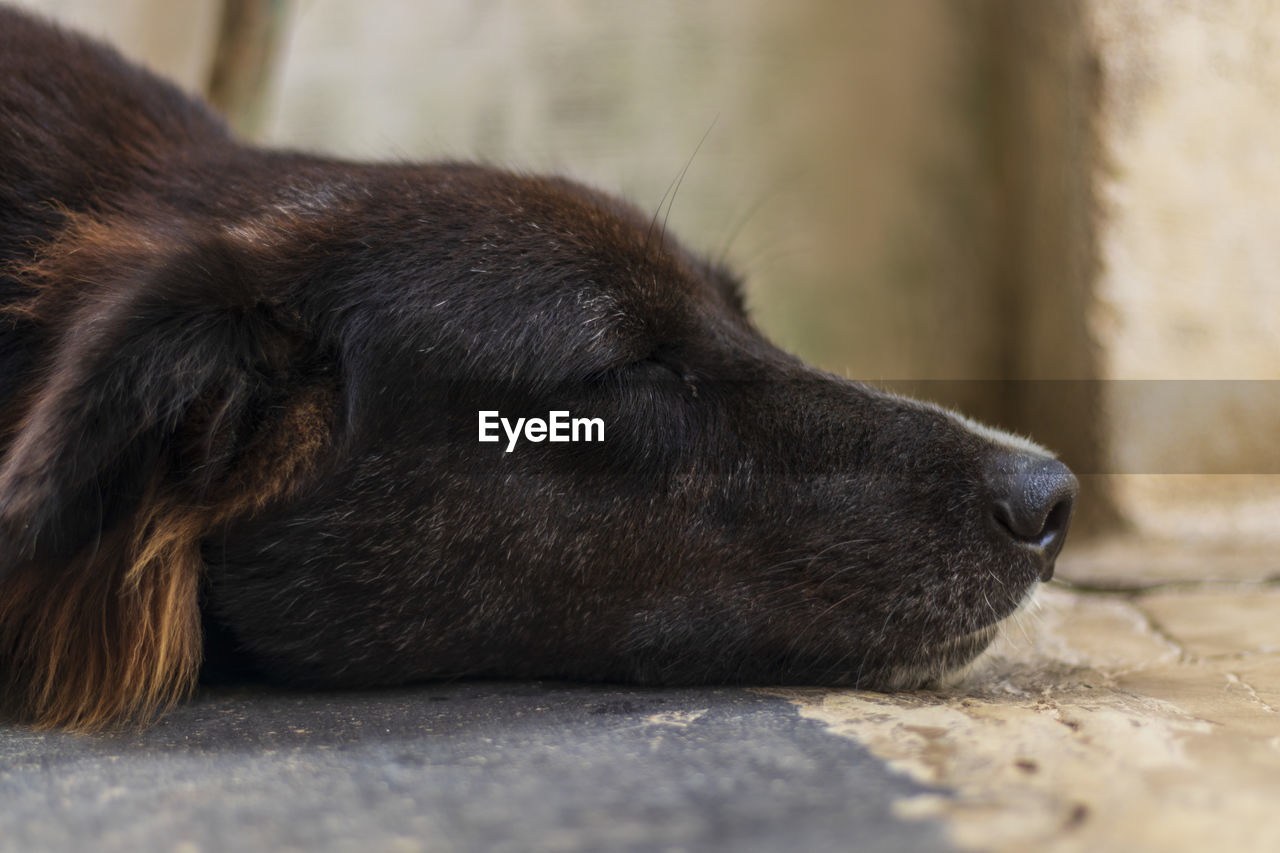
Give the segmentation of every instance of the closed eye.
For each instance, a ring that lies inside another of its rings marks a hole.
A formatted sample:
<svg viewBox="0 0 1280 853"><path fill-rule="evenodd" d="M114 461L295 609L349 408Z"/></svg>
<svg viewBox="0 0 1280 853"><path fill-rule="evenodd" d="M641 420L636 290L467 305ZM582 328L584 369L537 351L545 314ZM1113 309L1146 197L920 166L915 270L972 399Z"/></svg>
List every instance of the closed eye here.
<svg viewBox="0 0 1280 853"><path fill-rule="evenodd" d="M693 396L697 397L697 378L689 371L661 352L655 352L645 358L632 363L628 368L630 372L646 381L651 381L669 389L680 387L686 390Z"/></svg>

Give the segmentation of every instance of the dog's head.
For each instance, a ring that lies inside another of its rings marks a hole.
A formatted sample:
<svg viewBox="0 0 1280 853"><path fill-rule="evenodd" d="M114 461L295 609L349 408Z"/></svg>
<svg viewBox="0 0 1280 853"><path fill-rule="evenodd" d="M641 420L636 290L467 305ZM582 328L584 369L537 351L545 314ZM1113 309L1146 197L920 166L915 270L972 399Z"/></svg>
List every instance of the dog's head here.
<svg viewBox="0 0 1280 853"><path fill-rule="evenodd" d="M970 661L1052 567L1072 513L1075 479L1044 450L947 412L823 373L770 345L750 323L734 276L682 248L647 215L566 181L523 177L478 167L330 167L286 159L217 175L230 199L250 188L259 205L229 215L215 199L201 215L149 206L146 218L75 225L24 273L33 288L19 319L49 331L50 348L0 464L0 569L28 603L0 608L9 658L40 674L26 701L43 718L81 722L147 705L189 680L199 646L197 601L247 658L273 676L301 683L357 685L465 675L570 677L668 683L748 681L910 687ZM597 422L565 442L500 427L555 412ZM69 692L57 682L74 667L104 673ZM110 708L96 697L113 678L121 685ZM107 644L77 640L86 618ZM481 441L481 412L489 415L494 441Z"/></svg>

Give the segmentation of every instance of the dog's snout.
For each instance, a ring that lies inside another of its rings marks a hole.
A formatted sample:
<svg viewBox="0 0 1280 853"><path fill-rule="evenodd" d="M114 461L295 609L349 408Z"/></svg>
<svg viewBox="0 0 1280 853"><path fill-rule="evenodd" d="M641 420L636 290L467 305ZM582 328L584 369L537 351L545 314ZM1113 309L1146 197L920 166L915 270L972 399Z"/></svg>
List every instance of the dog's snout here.
<svg viewBox="0 0 1280 853"><path fill-rule="evenodd" d="M1023 453L1010 453L1002 456L989 468L988 477L994 500L993 513L1000 527L1019 545L1036 551L1042 558L1041 580L1047 581L1052 577L1055 560L1065 540L1078 492L1078 482L1068 467L1055 459Z"/></svg>

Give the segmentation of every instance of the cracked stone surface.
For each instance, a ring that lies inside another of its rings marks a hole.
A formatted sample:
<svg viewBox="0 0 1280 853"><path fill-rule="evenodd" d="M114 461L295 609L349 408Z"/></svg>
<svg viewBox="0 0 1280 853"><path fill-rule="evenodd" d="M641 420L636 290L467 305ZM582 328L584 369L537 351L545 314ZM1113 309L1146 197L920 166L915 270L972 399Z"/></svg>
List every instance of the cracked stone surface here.
<svg viewBox="0 0 1280 853"><path fill-rule="evenodd" d="M1248 585L1219 591L1214 589L1184 590L1142 596L1138 606L1168 636L1176 641L1187 654L1199 657L1242 657L1280 652L1280 587Z"/></svg>
<svg viewBox="0 0 1280 853"><path fill-rule="evenodd" d="M853 691L781 690L803 714L866 746L906 777L946 790L902 797L894 804L898 815L944 821L952 843L974 850L1113 850L1194 851L1213 849L1273 851L1280 844L1280 618L1280 585L1269 582L1177 583L1121 592L1080 591L1051 584L976 666L953 686L933 693L882 695Z"/></svg>

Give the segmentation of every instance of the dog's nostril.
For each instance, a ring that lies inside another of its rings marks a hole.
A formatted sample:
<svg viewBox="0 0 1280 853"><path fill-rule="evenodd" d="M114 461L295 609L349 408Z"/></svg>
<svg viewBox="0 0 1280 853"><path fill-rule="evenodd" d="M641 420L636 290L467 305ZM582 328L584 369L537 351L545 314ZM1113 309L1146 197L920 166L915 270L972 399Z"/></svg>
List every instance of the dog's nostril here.
<svg viewBox="0 0 1280 853"><path fill-rule="evenodd" d="M1045 570L1041 577L1046 580L1052 576L1053 562L1065 541L1078 491L1078 481L1068 468L1059 461L1035 455L1010 453L1002 455L990 468L988 476L995 497L993 510L996 520L1014 540L1023 545L1039 550L1045 558Z"/></svg>
<svg viewBox="0 0 1280 853"><path fill-rule="evenodd" d="M1051 508L1040 533L1038 543L1040 547L1049 548L1055 545L1059 546L1065 538L1065 534L1071 519L1074 505L1074 496L1062 498Z"/></svg>

